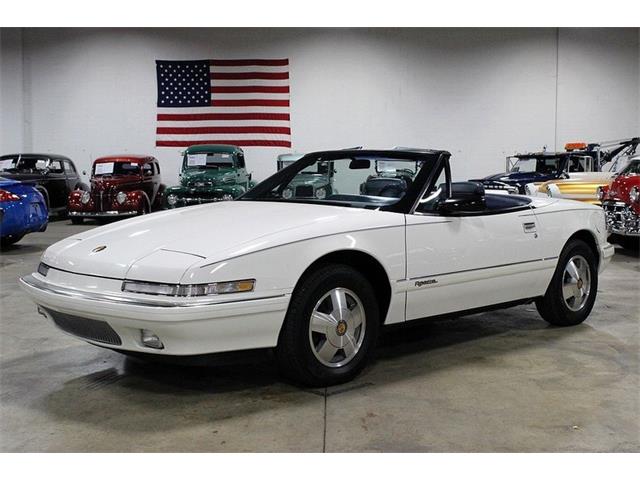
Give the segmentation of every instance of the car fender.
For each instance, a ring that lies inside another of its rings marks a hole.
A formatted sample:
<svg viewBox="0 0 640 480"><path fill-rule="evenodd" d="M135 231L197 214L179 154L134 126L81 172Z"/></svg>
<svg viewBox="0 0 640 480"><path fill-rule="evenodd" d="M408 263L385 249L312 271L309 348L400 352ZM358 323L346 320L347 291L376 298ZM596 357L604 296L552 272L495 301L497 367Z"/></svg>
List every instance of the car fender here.
<svg viewBox="0 0 640 480"><path fill-rule="evenodd" d="M403 223L397 225L340 233L295 241L246 253L241 253L214 263L204 260L193 265L186 271L179 283L209 283L247 279L256 279L255 292L257 296L290 295L305 271L320 259L333 253L355 251L367 254L379 263L387 275L391 291L391 304L386 318L395 321L404 321L404 292L395 288L399 280L405 277L405 266L404 245L405 227Z"/></svg>

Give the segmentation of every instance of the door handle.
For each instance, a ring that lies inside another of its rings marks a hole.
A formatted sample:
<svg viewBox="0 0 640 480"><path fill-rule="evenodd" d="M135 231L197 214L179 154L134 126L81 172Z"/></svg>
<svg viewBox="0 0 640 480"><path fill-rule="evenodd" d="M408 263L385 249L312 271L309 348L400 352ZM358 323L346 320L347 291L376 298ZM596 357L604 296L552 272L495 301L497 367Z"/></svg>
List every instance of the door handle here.
<svg viewBox="0 0 640 480"><path fill-rule="evenodd" d="M524 223L523 224L523 229L525 233L536 233L536 227L535 222L526 222Z"/></svg>

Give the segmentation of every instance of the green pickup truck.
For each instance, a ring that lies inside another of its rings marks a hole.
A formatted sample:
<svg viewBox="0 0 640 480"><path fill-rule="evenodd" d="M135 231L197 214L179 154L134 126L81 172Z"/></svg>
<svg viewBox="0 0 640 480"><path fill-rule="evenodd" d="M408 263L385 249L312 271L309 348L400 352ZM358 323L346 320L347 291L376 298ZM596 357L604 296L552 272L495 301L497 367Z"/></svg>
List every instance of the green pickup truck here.
<svg viewBox="0 0 640 480"><path fill-rule="evenodd" d="M183 159L180 177L180 184L166 189L164 196L163 208L167 209L212 202L232 200L243 194L255 185L251 180L251 174L247 173L245 163L243 149L233 145L194 145L187 148L183 153Z"/></svg>

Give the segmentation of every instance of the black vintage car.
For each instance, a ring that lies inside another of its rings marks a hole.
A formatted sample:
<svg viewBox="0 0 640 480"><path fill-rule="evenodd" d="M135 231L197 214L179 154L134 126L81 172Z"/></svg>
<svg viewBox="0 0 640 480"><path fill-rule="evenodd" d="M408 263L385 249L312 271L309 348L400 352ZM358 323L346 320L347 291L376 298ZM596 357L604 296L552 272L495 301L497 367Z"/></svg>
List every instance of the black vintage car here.
<svg viewBox="0 0 640 480"><path fill-rule="evenodd" d="M88 186L81 182L81 178L72 160L64 156L52 154L33 154L12 154L0 156L0 174L5 178L14 179L35 186L43 195L50 212L63 214L67 213L67 200L70 192L77 189L84 190L89 190Z"/></svg>

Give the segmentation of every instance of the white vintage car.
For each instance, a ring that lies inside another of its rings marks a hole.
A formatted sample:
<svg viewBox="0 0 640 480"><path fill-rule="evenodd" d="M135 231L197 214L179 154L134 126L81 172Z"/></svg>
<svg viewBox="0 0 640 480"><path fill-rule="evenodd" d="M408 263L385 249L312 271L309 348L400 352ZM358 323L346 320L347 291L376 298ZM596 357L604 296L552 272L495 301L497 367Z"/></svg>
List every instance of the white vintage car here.
<svg viewBox="0 0 640 480"><path fill-rule="evenodd" d="M238 200L161 212L72 235L45 250L37 271L21 279L22 286L38 306L38 311L66 332L96 345L127 353L184 356L274 347L283 372L295 380L320 387L353 379L371 357L381 325L447 315L454 316L534 301L542 317L552 325L567 326L583 322L594 305L600 273L615 252L608 242L603 210L594 206L553 199L485 194L479 183L451 183L448 152L432 150L349 150L313 152L268 178ZM301 170L332 160L337 192L324 198L284 198L283 193ZM390 189L376 184L377 195L370 195L367 182L380 179L375 175L382 161ZM392 177L393 165L397 166L398 178Z"/></svg>

